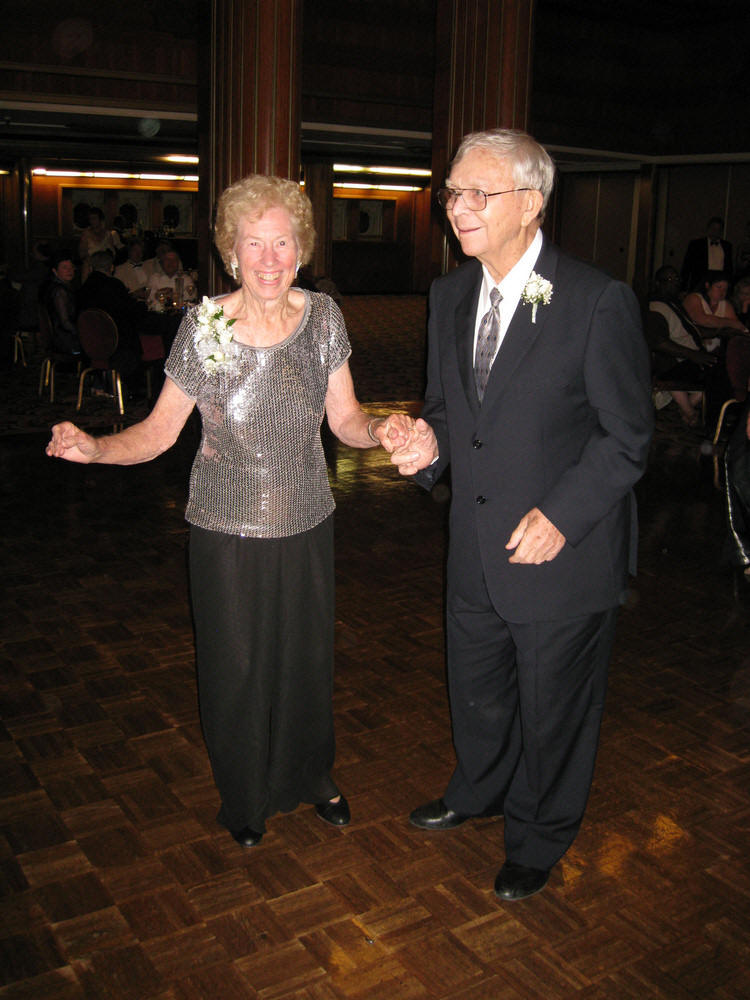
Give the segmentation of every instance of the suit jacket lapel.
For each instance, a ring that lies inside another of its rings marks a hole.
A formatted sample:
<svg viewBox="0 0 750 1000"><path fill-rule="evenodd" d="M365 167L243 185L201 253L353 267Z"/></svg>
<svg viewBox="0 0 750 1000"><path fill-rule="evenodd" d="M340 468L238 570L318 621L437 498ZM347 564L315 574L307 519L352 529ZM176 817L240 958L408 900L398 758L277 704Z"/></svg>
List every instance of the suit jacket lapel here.
<svg viewBox="0 0 750 1000"><path fill-rule="evenodd" d="M483 409L488 408L491 404L506 388L516 369L542 332L550 309L541 304L537 310L536 321L532 322L532 306L520 300L492 366L483 401ZM554 283L557 263L557 251L545 241L533 271Z"/></svg>
<svg viewBox="0 0 750 1000"><path fill-rule="evenodd" d="M475 413L479 411L473 365L473 351L476 313L482 279L481 266L474 271L474 280L470 281L466 292L456 305L454 321L455 339L459 370L469 405Z"/></svg>

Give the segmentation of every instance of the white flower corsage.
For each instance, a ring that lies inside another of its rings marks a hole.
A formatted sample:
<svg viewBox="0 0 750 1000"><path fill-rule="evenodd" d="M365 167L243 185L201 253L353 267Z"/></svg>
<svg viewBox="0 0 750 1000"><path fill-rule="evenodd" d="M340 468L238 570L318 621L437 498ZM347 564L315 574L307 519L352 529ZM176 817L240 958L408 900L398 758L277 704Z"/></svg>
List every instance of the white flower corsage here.
<svg viewBox="0 0 750 1000"><path fill-rule="evenodd" d="M212 374L231 363L231 359L226 350L227 346L234 340L230 329L236 319L228 319L224 317L223 307L219 307L208 297L204 296L201 303L196 312L197 331L195 337L195 344L201 359L204 370L207 374Z"/></svg>
<svg viewBox="0 0 750 1000"><path fill-rule="evenodd" d="M532 323L536 323L536 313L539 305L549 305L553 291L553 286L551 282L532 271L522 293L522 301L532 305Z"/></svg>

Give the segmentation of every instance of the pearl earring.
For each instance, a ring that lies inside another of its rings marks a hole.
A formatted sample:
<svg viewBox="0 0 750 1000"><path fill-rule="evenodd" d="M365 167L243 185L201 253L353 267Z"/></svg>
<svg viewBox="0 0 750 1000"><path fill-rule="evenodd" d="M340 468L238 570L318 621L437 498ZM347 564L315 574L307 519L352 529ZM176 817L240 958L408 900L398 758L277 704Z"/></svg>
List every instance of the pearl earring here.
<svg viewBox="0 0 750 1000"><path fill-rule="evenodd" d="M238 277L238 264L236 260L232 260L230 267L233 279L233 280L237 281Z"/></svg>

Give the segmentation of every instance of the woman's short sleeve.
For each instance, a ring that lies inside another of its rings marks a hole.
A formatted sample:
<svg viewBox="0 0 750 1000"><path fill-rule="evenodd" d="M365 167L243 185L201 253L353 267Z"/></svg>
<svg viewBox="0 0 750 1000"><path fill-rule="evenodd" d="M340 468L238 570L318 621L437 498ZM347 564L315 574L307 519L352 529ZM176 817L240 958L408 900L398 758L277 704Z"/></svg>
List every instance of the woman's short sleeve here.
<svg viewBox="0 0 750 1000"><path fill-rule="evenodd" d="M196 325L191 314L189 312L181 323L171 349L165 365L165 372L191 400L196 400L199 396L208 376L200 363L195 344Z"/></svg>
<svg viewBox="0 0 750 1000"><path fill-rule="evenodd" d="M329 316L328 369L329 375L337 370L346 362L352 352L343 315L337 304L330 298L326 296L329 306Z"/></svg>

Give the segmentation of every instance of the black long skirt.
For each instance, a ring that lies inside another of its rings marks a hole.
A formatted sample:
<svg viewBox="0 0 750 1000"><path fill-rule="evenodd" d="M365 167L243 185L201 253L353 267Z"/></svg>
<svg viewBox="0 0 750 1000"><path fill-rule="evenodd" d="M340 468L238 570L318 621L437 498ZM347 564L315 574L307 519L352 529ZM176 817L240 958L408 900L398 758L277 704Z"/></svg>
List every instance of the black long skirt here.
<svg viewBox="0 0 750 1000"><path fill-rule="evenodd" d="M195 627L199 703L202 728L215 781L221 797L218 821L233 832L247 826L264 833L266 818L280 811L292 811L300 802L321 803L339 794L330 774L335 754L332 705L334 607L333 516L309 531L280 539L247 538L192 527L190 538L190 578Z"/></svg>

